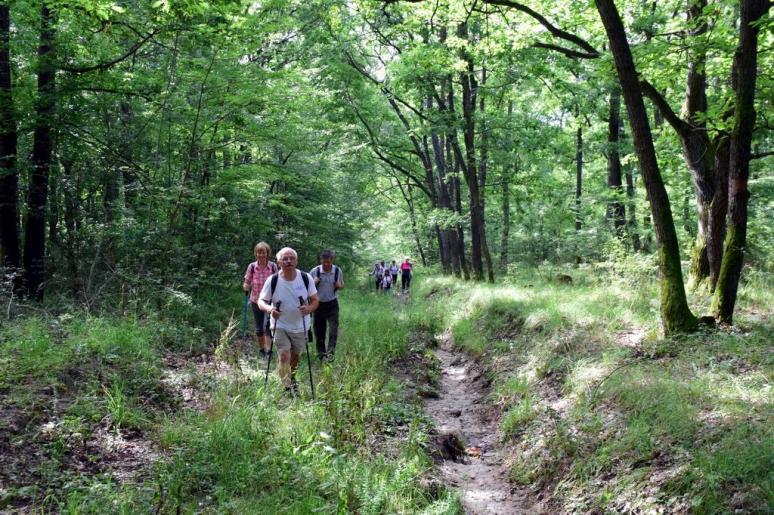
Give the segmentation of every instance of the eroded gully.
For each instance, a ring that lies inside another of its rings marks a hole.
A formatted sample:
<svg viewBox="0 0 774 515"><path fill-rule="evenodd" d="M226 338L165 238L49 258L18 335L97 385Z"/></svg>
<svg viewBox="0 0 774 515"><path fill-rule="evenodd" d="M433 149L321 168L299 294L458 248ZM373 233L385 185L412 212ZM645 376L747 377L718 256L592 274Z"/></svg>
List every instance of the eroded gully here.
<svg viewBox="0 0 774 515"><path fill-rule="evenodd" d="M508 468L505 462L505 452L499 441L499 417L495 409L487 405L485 398L488 390L480 369L466 354L454 350L448 333L439 338L440 346L435 352L441 366L438 398L427 399L425 403L426 412L430 415L441 438L461 439L465 450L455 459L444 459L439 468L445 483L459 490L461 501L466 514L512 514L541 512L526 490L517 488L508 481Z"/></svg>

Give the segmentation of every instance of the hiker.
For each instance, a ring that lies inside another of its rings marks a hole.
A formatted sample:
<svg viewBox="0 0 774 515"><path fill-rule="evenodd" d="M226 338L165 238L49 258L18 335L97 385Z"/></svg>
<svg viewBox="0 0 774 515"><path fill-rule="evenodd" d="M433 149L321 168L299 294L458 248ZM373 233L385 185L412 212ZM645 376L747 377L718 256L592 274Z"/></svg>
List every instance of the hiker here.
<svg viewBox="0 0 774 515"><path fill-rule="evenodd" d="M384 273L382 280L382 289L385 293L389 293L391 288L392 280L392 275L391 275L389 270L385 270Z"/></svg>
<svg viewBox="0 0 774 515"><path fill-rule="evenodd" d="M315 312L313 319L313 324L318 357L321 362L325 359L333 362L338 333L339 313L339 307L336 292L344 287L343 274L340 268L333 264L336 255L330 250L323 250L320 254L320 260L321 264L312 269L310 273L317 288L319 299L319 306ZM326 348L326 328L328 333L328 339Z"/></svg>
<svg viewBox="0 0 774 515"><path fill-rule="evenodd" d="M255 330L260 356L267 357L270 352L270 341L267 335L267 329L269 325L269 319L264 312L259 309L258 305L259 295L267 279L278 271L277 265L268 259L271 252L270 246L266 243L262 241L255 245L254 250L256 261L249 264L244 277L243 288L245 295L249 295L250 303L255 321Z"/></svg>
<svg viewBox="0 0 774 515"><path fill-rule="evenodd" d="M408 289L409 289L412 273L412 269L413 267L408 257L404 261L400 266L402 274L401 281L401 287L402 291Z"/></svg>
<svg viewBox="0 0 774 515"><path fill-rule="evenodd" d="M305 272L297 270L297 253L291 247L285 247L278 252L276 257L281 270L265 282L259 298L259 308L271 316L274 328L274 343L278 350L278 372L285 389L295 394L298 390L295 374L299 364L301 354L307 342L307 332L304 330L310 327L310 315L318 307L319 301L315 284Z"/></svg>
<svg viewBox="0 0 774 515"><path fill-rule="evenodd" d="M369 274L374 276L375 280L376 290L380 290L383 276L384 268L379 262L376 262L373 269Z"/></svg>
<svg viewBox="0 0 774 515"><path fill-rule="evenodd" d="M398 273L399 269L397 265L396 264L395 260L393 260L390 265L389 269L391 276L391 281L393 285L397 284Z"/></svg>

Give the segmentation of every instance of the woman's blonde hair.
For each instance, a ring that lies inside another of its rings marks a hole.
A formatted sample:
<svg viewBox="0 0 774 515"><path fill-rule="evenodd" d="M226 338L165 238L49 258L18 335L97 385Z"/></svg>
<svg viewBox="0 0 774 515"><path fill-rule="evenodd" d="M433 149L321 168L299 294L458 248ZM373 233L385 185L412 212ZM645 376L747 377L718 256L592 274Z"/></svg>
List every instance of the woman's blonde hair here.
<svg viewBox="0 0 774 515"><path fill-rule="evenodd" d="M259 248L265 249L267 256L271 256L271 249L269 245L265 242L261 241L254 246L254 254L256 253Z"/></svg>

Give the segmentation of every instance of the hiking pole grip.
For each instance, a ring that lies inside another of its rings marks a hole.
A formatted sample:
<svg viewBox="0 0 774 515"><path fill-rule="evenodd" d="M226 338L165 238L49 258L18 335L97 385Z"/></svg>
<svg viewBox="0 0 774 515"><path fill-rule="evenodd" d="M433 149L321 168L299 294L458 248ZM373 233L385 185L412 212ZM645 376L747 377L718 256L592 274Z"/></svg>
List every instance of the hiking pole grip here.
<svg viewBox="0 0 774 515"><path fill-rule="evenodd" d="M309 342L306 324L305 316L302 314L302 318L304 330L304 336L306 351L309 374L310 380L310 386L313 400L315 400L315 393L312 375L312 369L311 362L308 345ZM298 296L300 307L306 304L302 296Z"/></svg>
<svg viewBox="0 0 774 515"><path fill-rule="evenodd" d="M265 376L264 387L265 388L267 384L269 371L270 370L271 358L273 353L273 349L275 341L277 329L275 321L275 326L272 332L270 327L271 337L269 355L267 360L267 364ZM275 308L279 311L282 302L278 301ZM269 312L269 318L271 315Z"/></svg>

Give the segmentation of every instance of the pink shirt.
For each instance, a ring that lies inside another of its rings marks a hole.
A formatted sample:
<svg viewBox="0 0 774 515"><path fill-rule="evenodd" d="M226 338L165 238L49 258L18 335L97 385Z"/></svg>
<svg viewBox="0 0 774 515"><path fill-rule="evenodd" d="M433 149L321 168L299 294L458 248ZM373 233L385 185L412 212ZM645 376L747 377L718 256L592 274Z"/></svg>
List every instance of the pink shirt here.
<svg viewBox="0 0 774 515"><path fill-rule="evenodd" d="M410 270L412 269L412 265L410 263L404 262L400 265L401 270Z"/></svg>
<svg viewBox="0 0 774 515"><path fill-rule="evenodd" d="M243 290L249 289L252 285L250 296L250 302L258 303L259 295L267 279L272 275L278 271L276 263L269 261L265 267L261 267L257 261L250 264L248 267L244 277Z"/></svg>

